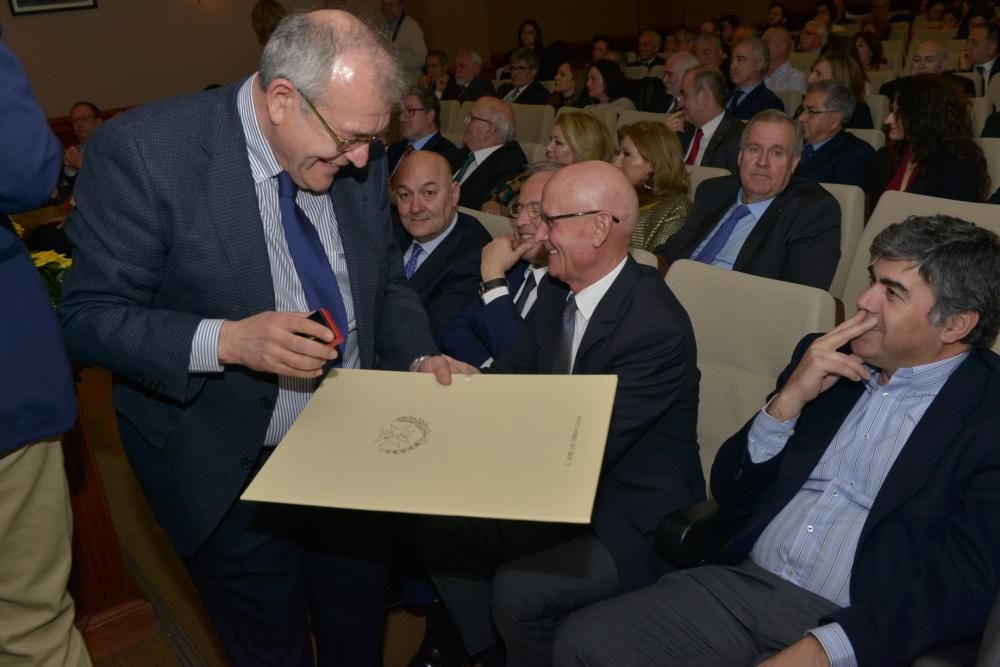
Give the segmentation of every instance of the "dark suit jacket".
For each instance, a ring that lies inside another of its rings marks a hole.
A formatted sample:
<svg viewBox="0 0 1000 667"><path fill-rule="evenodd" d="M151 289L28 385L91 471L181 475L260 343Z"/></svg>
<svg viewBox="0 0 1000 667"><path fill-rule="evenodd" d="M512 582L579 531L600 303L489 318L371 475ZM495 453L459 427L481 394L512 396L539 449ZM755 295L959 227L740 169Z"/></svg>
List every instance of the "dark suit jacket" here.
<svg viewBox="0 0 1000 667"><path fill-rule="evenodd" d="M778 97L761 82L758 86L751 91L737 104L727 108L728 113L740 120L747 121L760 112L769 109L784 111L784 104Z"/></svg>
<svg viewBox="0 0 1000 667"><path fill-rule="evenodd" d="M188 97L170 99L130 111L101 126L88 142L87 169L82 170L76 188L77 208L66 228L75 248L74 267L66 281L59 313L71 356L81 362L111 369L115 374L114 400L122 443L154 512L182 556L192 554L214 529L245 486L264 439L278 393L277 376L230 365L223 373L193 374L188 371L193 334L203 318L238 320L276 308L271 270L245 139L236 104L238 86L228 86ZM437 351L424 309L403 274L401 256L391 231L384 150L375 142L366 169L341 168L330 190L349 271L362 368L407 369L415 357Z"/></svg>
<svg viewBox="0 0 1000 667"><path fill-rule="evenodd" d="M511 103L520 104L532 104L539 105L548 103L551 94L546 87L536 80L527 86ZM503 99L512 90L513 85L509 83L505 83L497 90L496 97Z"/></svg>
<svg viewBox="0 0 1000 667"><path fill-rule="evenodd" d="M724 168L729 170L734 174L738 172L738 158L740 150L740 142L744 126L737 118L727 112L724 116L706 148L702 159L701 166L707 166ZM686 154L696 131L696 127L689 123L685 123L685 128L680 137L684 153Z"/></svg>
<svg viewBox="0 0 1000 667"><path fill-rule="evenodd" d="M461 186L460 206L479 210L494 188L505 183L523 170L527 159L519 145L515 140L504 145L489 156L483 164L479 165L476 169ZM463 147L458 153L452 165L454 173L461 168L470 152L469 147Z"/></svg>
<svg viewBox="0 0 1000 667"><path fill-rule="evenodd" d="M696 365L695 341L686 312L653 269L640 266L630 259L597 307L583 337L575 359L573 374L617 374L618 382L591 525L616 562L622 589L628 591L653 582L666 566L655 554L652 539L655 527L665 514L703 496L703 481L696 439L699 372ZM567 292L548 277L540 283L537 301L511 354L496 361L493 369L506 373L550 373ZM568 415L567 425L576 417Z"/></svg>
<svg viewBox="0 0 1000 667"><path fill-rule="evenodd" d="M440 132L436 132L421 149L435 152L443 156L451 164L454 162L458 154L459 150L454 144L440 134ZM389 173L392 173L409 143L406 139L390 145L387 150L388 168Z"/></svg>
<svg viewBox="0 0 1000 667"><path fill-rule="evenodd" d="M979 168L973 161L946 157L938 157L925 167L921 165L911 179L907 192L949 199L976 202L981 201L984 193L980 193ZM868 170L865 188L873 209L893 175L887 148L883 147L876 152Z"/></svg>
<svg viewBox="0 0 1000 667"><path fill-rule="evenodd" d="M976 93L974 84L970 79L948 72L942 74L960 88L963 93L969 97L974 97ZM896 91L902 78L908 77L902 77L885 82L879 89L879 94L884 95L889 98L890 104L895 97Z"/></svg>
<svg viewBox="0 0 1000 667"><path fill-rule="evenodd" d="M857 102L852 117L849 122L845 124L845 128L856 129L874 129L874 123L870 108L866 102Z"/></svg>
<svg viewBox="0 0 1000 667"><path fill-rule="evenodd" d="M747 238L736 259L734 270L764 277L829 289L840 255L840 209L836 199L813 181L794 176L784 191L780 192ZM720 221L722 217L734 203L741 186L738 175L705 180L697 189L692 210L684 227L655 252L671 262L688 258Z"/></svg>
<svg viewBox="0 0 1000 667"><path fill-rule="evenodd" d="M495 91L492 82L487 78L483 76L477 76L463 88L456 81L453 89L449 84L442 96L441 100L455 100L460 102L477 100L481 97L486 96L495 96Z"/></svg>
<svg viewBox="0 0 1000 667"><path fill-rule="evenodd" d="M441 346L444 353L478 367L489 359L502 357L512 349L524 326L524 321L516 307L514 298L525 279L525 273L530 265L521 259L506 274L509 294L497 298L485 305L478 298L468 305L463 312L452 320L448 327Z"/></svg>
<svg viewBox="0 0 1000 667"><path fill-rule="evenodd" d="M492 239L489 233L474 217L460 212L455 227L423 262L409 280L428 314L436 341L440 341L450 321L455 317L475 298L480 280L480 259L482 247ZM397 239L403 254L413 241L401 225L397 225Z"/></svg>
<svg viewBox="0 0 1000 667"><path fill-rule="evenodd" d="M794 175L812 179L818 182L852 185L864 188L866 172L876 151L869 144L846 131L842 130L808 158L802 158Z"/></svg>
<svg viewBox="0 0 1000 667"><path fill-rule="evenodd" d="M1000 137L1000 111L996 111L989 115L984 126L981 136L985 138L996 138Z"/></svg>
<svg viewBox="0 0 1000 667"><path fill-rule="evenodd" d="M1000 357L987 350L975 350L958 368L929 407L898 456L875 499L861 533L851 571L850 606L833 612L816 623L838 622L845 629L861 665L909 665L926 647L974 637L982 630L1000 580L1000 448L996 445L1000 426ZM721 447L711 471L713 496L727 512L750 517L714 560L735 564L745 559L763 530L802 487L864 389L862 384L842 379L803 409L792 436L779 455L762 464L753 464L746 450L750 423ZM782 387L816 335L804 338L777 384Z"/></svg>
<svg viewBox="0 0 1000 667"><path fill-rule="evenodd" d="M627 66L631 67L636 66L643 66L649 68L665 65L665 59L658 55L656 55L648 61L636 60L627 63Z"/></svg>

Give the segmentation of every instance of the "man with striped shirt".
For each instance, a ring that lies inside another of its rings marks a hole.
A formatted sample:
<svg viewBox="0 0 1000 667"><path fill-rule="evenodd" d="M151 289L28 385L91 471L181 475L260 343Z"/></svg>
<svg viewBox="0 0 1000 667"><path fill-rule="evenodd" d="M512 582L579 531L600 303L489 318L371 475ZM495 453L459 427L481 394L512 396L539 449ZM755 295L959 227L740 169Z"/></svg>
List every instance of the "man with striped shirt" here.
<svg viewBox="0 0 1000 667"><path fill-rule="evenodd" d="M858 313L825 335L812 334L800 343L771 400L719 453L712 468L712 494L724 511L747 520L708 565L671 573L649 588L581 611L566 624L554 651L557 665L736 665L799 666L908 665L927 648L976 637L982 630L997 591L1000 566L1000 357L988 349L1000 326L1000 238L970 223L940 215L908 219L881 232L871 245L870 287L858 297Z"/></svg>
<svg viewBox="0 0 1000 667"><path fill-rule="evenodd" d="M318 664L381 665L384 575L376 543L380 527L376 517L238 501L241 492L281 440L330 366L432 371L446 384L455 365L437 354L426 314L403 274L403 262L390 230L385 153L377 140L404 88L403 75L387 44L355 17L340 11L319 11L286 17L264 49L260 71L239 84L143 107L103 125L88 143L88 166L77 182L77 210L68 226L75 249L73 275L66 282L60 316L72 357L113 370L121 440L152 509L187 565L232 665L313 665L314 643ZM307 318L318 308L327 308L345 340L334 348L331 330ZM335 430L324 444L342 446Z"/></svg>

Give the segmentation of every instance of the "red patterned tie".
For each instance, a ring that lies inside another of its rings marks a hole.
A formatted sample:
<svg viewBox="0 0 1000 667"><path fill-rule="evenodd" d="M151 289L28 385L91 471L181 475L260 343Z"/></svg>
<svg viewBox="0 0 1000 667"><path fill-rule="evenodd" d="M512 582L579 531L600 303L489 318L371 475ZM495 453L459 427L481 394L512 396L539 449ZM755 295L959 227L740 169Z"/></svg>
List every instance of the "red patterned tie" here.
<svg viewBox="0 0 1000 667"><path fill-rule="evenodd" d="M689 154L685 162L686 165L695 165L696 159L700 148L700 144L703 137L703 132L701 128L697 128L691 144Z"/></svg>

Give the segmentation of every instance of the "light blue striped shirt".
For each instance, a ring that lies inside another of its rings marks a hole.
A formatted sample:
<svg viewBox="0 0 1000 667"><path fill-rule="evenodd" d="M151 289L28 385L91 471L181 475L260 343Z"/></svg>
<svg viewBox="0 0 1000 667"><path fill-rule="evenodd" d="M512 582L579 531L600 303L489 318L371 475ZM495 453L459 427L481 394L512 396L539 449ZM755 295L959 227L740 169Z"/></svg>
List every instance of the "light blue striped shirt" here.
<svg viewBox="0 0 1000 667"><path fill-rule="evenodd" d="M750 212L738 221L731 235L711 264L728 270L732 269L744 243L759 221L774 200L774 197L746 205ZM716 225L691 254L690 258L695 258L710 241L722 224L735 208L743 203L742 188L738 193L736 202L727 210Z"/></svg>
<svg viewBox="0 0 1000 667"><path fill-rule="evenodd" d="M967 356L966 352L953 357L924 365L896 370L886 385L879 385L877 370L865 384L865 390L846 418L802 488L761 533L750 554L753 562L786 580L843 607L849 606L851 570L860 535L873 503L891 467L924 413L948 379ZM748 452L753 463L762 463L779 454L793 433L797 418L780 423L761 410L748 433ZM834 623L809 630L822 644L834 667L857 665L850 639L839 624Z"/></svg>
<svg viewBox="0 0 1000 667"><path fill-rule="evenodd" d="M246 143L267 249L274 288L275 310L279 312L307 312L311 310L307 302L284 237L278 195L277 176L282 170L260 129L253 108L253 94L259 94L256 75L244 82L238 93L237 103ZM295 200L317 229L325 252L334 271L345 306L349 327L344 353L344 368L358 368L360 363L353 299L343 246L339 234L336 217L329 194L299 190ZM279 392L264 442L265 446L274 446L280 441L311 397L318 384L316 380L278 376ZM192 343L189 371L193 373L219 373L225 370L218 362L218 339L223 319L204 319L197 328Z"/></svg>

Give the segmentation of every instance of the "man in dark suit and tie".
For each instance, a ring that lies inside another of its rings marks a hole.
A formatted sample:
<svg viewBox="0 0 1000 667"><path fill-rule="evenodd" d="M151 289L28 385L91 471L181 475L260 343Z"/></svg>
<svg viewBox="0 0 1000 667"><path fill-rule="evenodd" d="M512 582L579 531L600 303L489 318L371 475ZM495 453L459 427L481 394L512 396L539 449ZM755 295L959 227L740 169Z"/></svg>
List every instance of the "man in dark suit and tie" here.
<svg viewBox="0 0 1000 667"><path fill-rule="evenodd" d="M462 187L459 205L479 210L494 188L503 184L521 172L527 160L515 137L512 112L510 105L494 97L483 97L478 100L464 120L465 126L463 137L465 146L458 154L452 164L455 179Z"/></svg>
<svg viewBox="0 0 1000 667"><path fill-rule="evenodd" d="M448 324L474 297L479 278L479 260L481 248L492 239L485 228L474 217L456 212L460 187L451 177L450 165L443 157L432 152L419 152L408 157L400 166L394 179L394 189L400 221L397 237L403 256L404 273L419 297L430 319L435 338L439 342Z"/></svg>
<svg viewBox="0 0 1000 667"><path fill-rule="evenodd" d="M911 75L928 74L943 74L963 91L968 97L974 97L976 93L975 85L969 78L945 71L947 60L947 52L942 42L927 40L918 44L914 52L911 63ZM890 103L894 100L897 88L903 77L885 83L879 88L879 93L889 98Z"/></svg>
<svg viewBox="0 0 1000 667"><path fill-rule="evenodd" d="M511 81L500 86L496 95L508 104L546 104L551 95L550 91L536 80L540 65L538 52L530 48L524 47L514 51L511 55L508 68L511 76Z"/></svg>
<svg viewBox="0 0 1000 667"><path fill-rule="evenodd" d="M239 501L239 495L282 438L329 367L432 370L447 384L450 370L465 367L437 354L425 311L404 276L402 260L391 232L384 153L377 141L406 85L395 58L363 23L344 11L325 10L289 16L281 22L264 49L260 71L239 84L145 106L101 126L88 143L88 165L77 180L77 208L67 226L76 251L59 313L71 357L115 372L115 403L122 442L152 510L182 557L232 664L313 664L314 644L321 664L380 665L385 606L383 569L378 551L379 523L372 516ZM318 308L326 308L345 339L334 348L332 330L307 318Z"/></svg>
<svg viewBox="0 0 1000 667"><path fill-rule="evenodd" d="M971 27L960 61L961 65L968 71L978 72L982 81L982 88L980 92L985 93L993 77L1000 72L1000 58L998 58L998 46L1000 46L1000 26L995 23L986 26Z"/></svg>
<svg viewBox="0 0 1000 667"><path fill-rule="evenodd" d="M995 234L953 217L912 217L881 232L871 245L870 286L857 300L858 313L825 335L811 334L799 344L770 401L720 449L712 468L712 495L726 513L746 520L709 564L669 574L648 589L588 608L565 623L554 653L557 667L692 664L787 666L812 665L911 665L925 650L975 638L982 632L1000 582L1000 448L996 447L1000 424L1000 358L989 350L1000 322L1000 305L995 287L1000 281L1000 241Z"/></svg>
<svg viewBox="0 0 1000 667"><path fill-rule="evenodd" d="M470 653L482 651L495 642L494 626L500 631L510 665L544 665L550 662L552 639L566 613L652 582L665 567L654 553L652 531L669 509L703 496L703 482L696 442L698 375L693 334L686 313L656 272L630 259L628 245L638 213L637 196L620 170L602 162L585 162L564 167L546 183L542 198L543 222L535 237L549 252L550 276L542 281L537 302L513 351L493 364L496 372L534 374L616 374L618 382L591 525L585 526L445 518L424 518L421 535L434 579Z"/></svg>
<svg viewBox="0 0 1000 667"><path fill-rule="evenodd" d="M729 72L733 88L726 106L727 111L739 119L747 121L761 111L768 109L784 110L784 104L776 95L765 86L763 81L769 67L769 49L758 37L738 41L732 48L732 54Z"/></svg>
<svg viewBox="0 0 1000 667"><path fill-rule="evenodd" d="M662 41L661 35L655 30L648 29L641 32L637 42L636 59L626 64L630 67L644 67L648 70L657 66L663 66L665 62L664 58L658 54Z"/></svg>
<svg viewBox="0 0 1000 667"><path fill-rule="evenodd" d="M424 88L412 88L402 100L399 119L400 130L403 140L395 143L388 147L387 152L388 165L390 176L394 175L402 157L417 151L426 150L440 154L450 163L456 160L459 151L450 141L442 136L439 131L440 117L440 102L432 92Z"/></svg>
<svg viewBox="0 0 1000 667"><path fill-rule="evenodd" d="M810 84L797 116L804 129L804 144L802 157L795 172L796 176L813 179L817 182L864 186L867 169L875 153L871 145L843 129L845 124L849 121L855 104L849 90L831 79Z"/></svg>
<svg viewBox="0 0 1000 667"><path fill-rule="evenodd" d="M541 223L541 202L543 187L558 169L554 163L541 163L522 183L517 200L512 206L514 235L497 238L483 248L480 265L480 301L471 305L450 323L441 346L445 353L478 367L491 364L494 359L502 357L513 347L523 328L525 320L537 301L538 287L548 271L548 250L535 238Z"/></svg>
<svg viewBox="0 0 1000 667"><path fill-rule="evenodd" d="M778 111L768 110L756 115L744 129L739 162L739 175L709 179L701 184L695 194L694 205L684 227L655 252L669 263L681 259L693 259L724 268L825 289L829 289L840 255L840 208L835 198L812 180L792 177L802 153L803 132L800 124Z"/></svg>
<svg viewBox="0 0 1000 667"><path fill-rule="evenodd" d="M481 74L482 61L480 55L473 51L462 51L457 54L455 60L454 89L450 86L446 88L445 92L442 96L441 100L455 100L459 102L470 101L475 101L484 96L493 96L495 92L492 82Z"/></svg>
<svg viewBox="0 0 1000 667"><path fill-rule="evenodd" d="M689 165L725 168L734 173L738 170L738 159L743 125L738 119L724 109L727 91L725 80L720 71L709 66L701 65L689 69L683 77L681 88L685 123L680 137L685 156L685 164ZM666 123L673 128L672 119L668 118Z"/></svg>

